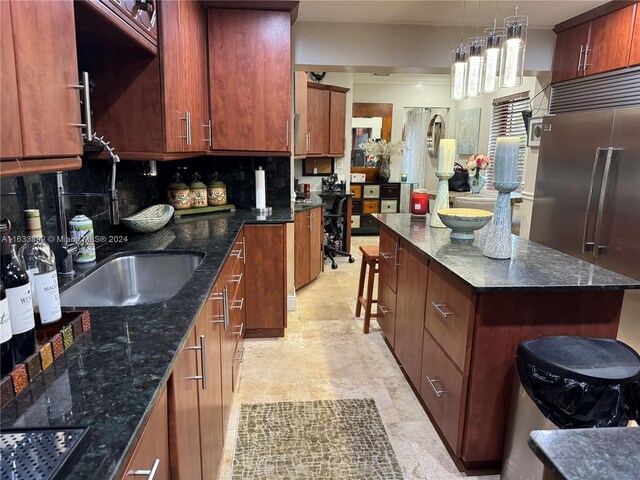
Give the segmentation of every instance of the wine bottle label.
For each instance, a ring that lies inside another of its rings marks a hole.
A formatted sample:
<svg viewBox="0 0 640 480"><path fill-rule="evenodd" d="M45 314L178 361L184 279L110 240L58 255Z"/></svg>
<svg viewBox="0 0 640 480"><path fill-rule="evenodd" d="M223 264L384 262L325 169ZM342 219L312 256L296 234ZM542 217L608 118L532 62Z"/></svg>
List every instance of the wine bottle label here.
<svg viewBox="0 0 640 480"><path fill-rule="evenodd" d="M0 343L3 343L11 339L12 335L8 306L8 300L9 299L5 298L0 301Z"/></svg>
<svg viewBox="0 0 640 480"><path fill-rule="evenodd" d="M28 275L31 287L33 308L34 312L38 312L38 302L37 293L35 285L35 275L37 275L39 271L38 268L31 268L26 271L27 275Z"/></svg>
<svg viewBox="0 0 640 480"><path fill-rule="evenodd" d="M9 313L11 324L12 333L15 335L29 331L35 327L35 322L32 303L31 287L29 283L22 286L10 288L6 288L6 298L8 301Z"/></svg>
<svg viewBox="0 0 640 480"><path fill-rule="evenodd" d="M61 318L61 310L57 275L57 271L55 270L46 273L34 275L35 283L35 296L38 300L39 313L42 324L53 323Z"/></svg>

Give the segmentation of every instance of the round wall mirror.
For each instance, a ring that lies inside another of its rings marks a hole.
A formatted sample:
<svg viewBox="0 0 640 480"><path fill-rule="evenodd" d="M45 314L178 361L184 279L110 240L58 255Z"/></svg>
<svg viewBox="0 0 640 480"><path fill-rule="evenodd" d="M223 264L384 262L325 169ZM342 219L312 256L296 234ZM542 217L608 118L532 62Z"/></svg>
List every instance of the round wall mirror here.
<svg viewBox="0 0 640 480"><path fill-rule="evenodd" d="M445 137L446 133L445 119L441 114L437 113L430 120L427 133L427 148L429 157L436 158L438 154L439 145L440 139Z"/></svg>

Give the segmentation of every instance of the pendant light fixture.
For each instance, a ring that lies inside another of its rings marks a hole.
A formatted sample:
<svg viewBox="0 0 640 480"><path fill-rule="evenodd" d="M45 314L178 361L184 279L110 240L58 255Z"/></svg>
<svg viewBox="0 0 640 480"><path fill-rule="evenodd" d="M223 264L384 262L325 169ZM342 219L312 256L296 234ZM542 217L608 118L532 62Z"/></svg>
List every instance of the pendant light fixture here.
<svg viewBox="0 0 640 480"><path fill-rule="evenodd" d="M504 19L505 36L503 58L501 76L501 87L514 87L522 85L523 79L524 56L525 54L528 20L527 16L518 15L518 7L516 4L516 15Z"/></svg>
<svg viewBox="0 0 640 480"><path fill-rule="evenodd" d="M497 28L497 0L496 3L493 28L490 27L485 29L486 45L484 56L484 68L483 83L482 87L483 93L493 93L498 91L500 87L499 83L503 41L504 35L504 28Z"/></svg>
<svg viewBox="0 0 640 480"><path fill-rule="evenodd" d="M467 96L472 97L479 96L482 92L482 82L485 44L485 38L478 35L480 11L480 0L478 0L477 20L476 31L476 36L469 39L467 43L468 58L467 77Z"/></svg>
<svg viewBox="0 0 640 480"><path fill-rule="evenodd" d="M460 100L466 98L467 70L467 48L464 42L464 21L466 2L467 1L463 0L462 26L461 39L461 43L452 51L451 82L451 88L450 97L454 100Z"/></svg>

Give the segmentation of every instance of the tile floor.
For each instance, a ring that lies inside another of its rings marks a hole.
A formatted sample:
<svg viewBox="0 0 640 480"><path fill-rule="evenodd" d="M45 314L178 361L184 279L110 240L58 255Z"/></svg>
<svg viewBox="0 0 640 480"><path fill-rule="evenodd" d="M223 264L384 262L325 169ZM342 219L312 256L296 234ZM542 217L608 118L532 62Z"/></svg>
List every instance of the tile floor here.
<svg viewBox="0 0 640 480"><path fill-rule="evenodd" d="M379 237L353 237L352 248L357 263L351 264L343 257L338 260L340 268L331 271L330 264L315 282L297 292L298 311L289 312L286 337L278 339L249 339L244 342L246 347L238 391L233 404L220 478L226 480L230 479L239 408L242 403L367 398L374 399L406 480L421 479L443 480L457 478L476 478L484 480L497 480L499 476L470 477L458 470L404 377L383 339L376 322L372 320L371 334L362 334L363 320L354 317L360 262L359 245L377 244Z"/></svg>

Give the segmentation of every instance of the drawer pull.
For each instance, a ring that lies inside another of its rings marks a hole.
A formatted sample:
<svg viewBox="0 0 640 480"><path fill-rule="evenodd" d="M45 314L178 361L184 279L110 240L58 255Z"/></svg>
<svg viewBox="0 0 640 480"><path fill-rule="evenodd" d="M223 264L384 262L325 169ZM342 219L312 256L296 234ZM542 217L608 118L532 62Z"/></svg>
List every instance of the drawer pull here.
<svg viewBox="0 0 640 480"><path fill-rule="evenodd" d="M382 258L386 260L393 259L394 257L394 256L388 253L380 252L380 256L382 256Z"/></svg>
<svg viewBox="0 0 640 480"><path fill-rule="evenodd" d="M390 312L389 311L388 308L382 305L378 304L377 309L384 315L385 315Z"/></svg>
<svg viewBox="0 0 640 480"><path fill-rule="evenodd" d="M239 330L232 333L239 336L242 337L244 327L244 323L241 323L241 324L234 327L235 328Z"/></svg>
<svg viewBox="0 0 640 480"><path fill-rule="evenodd" d="M235 275L231 275L232 279L231 282L239 284L241 281L243 277L243 273L242 272L239 274Z"/></svg>
<svg viewBox="0 0 640 480"><path fill-rule="evenodd" d="M447 319L448 317L449 316L454 314L453 312L449 312L443 311L441 307L446 307L446 304L437 304L433 301L432 304L435 309L443 318Z"/></svg>
<svg viewBox="0 0 640 480"><path fill-rule="evenodd" d="M242 249L238 249L240 250L232 250L229 255L237 258L241 258Z"/></svg>
<svg viewBox="0 0 640 480"><path fill-rule="evenodd" d="M128 475L135 476L146 476L148 480L153 480L159 467L160 463L160 459L156 458L154 461L150 470L136 470L130 471Z"/></svg>
<svg viewBox="0 0 640 480"><path fill-rule="evenodd" d="M238 361L240 363L242 363L244 359L245 348L243 347L239 352L239 354L237 358L236 356L236 361Z"/></svg>
<svg viewBox="0 0 640 480"><path fill-rule="evenodd" d="M244 303L244 297L239 300L234 300L232 304L232 309L237 309L242 310Z"/></svg>
<svg viewBox="0 0 640 480"><path fill-rule="evenodd" d="M443 390L439 390L435 385L436 382L441 382L437 379L433 380L428 376L426 376L426 378L434 392L438 398L441 398L443 394L447 393L447 392Z"/></svg>

